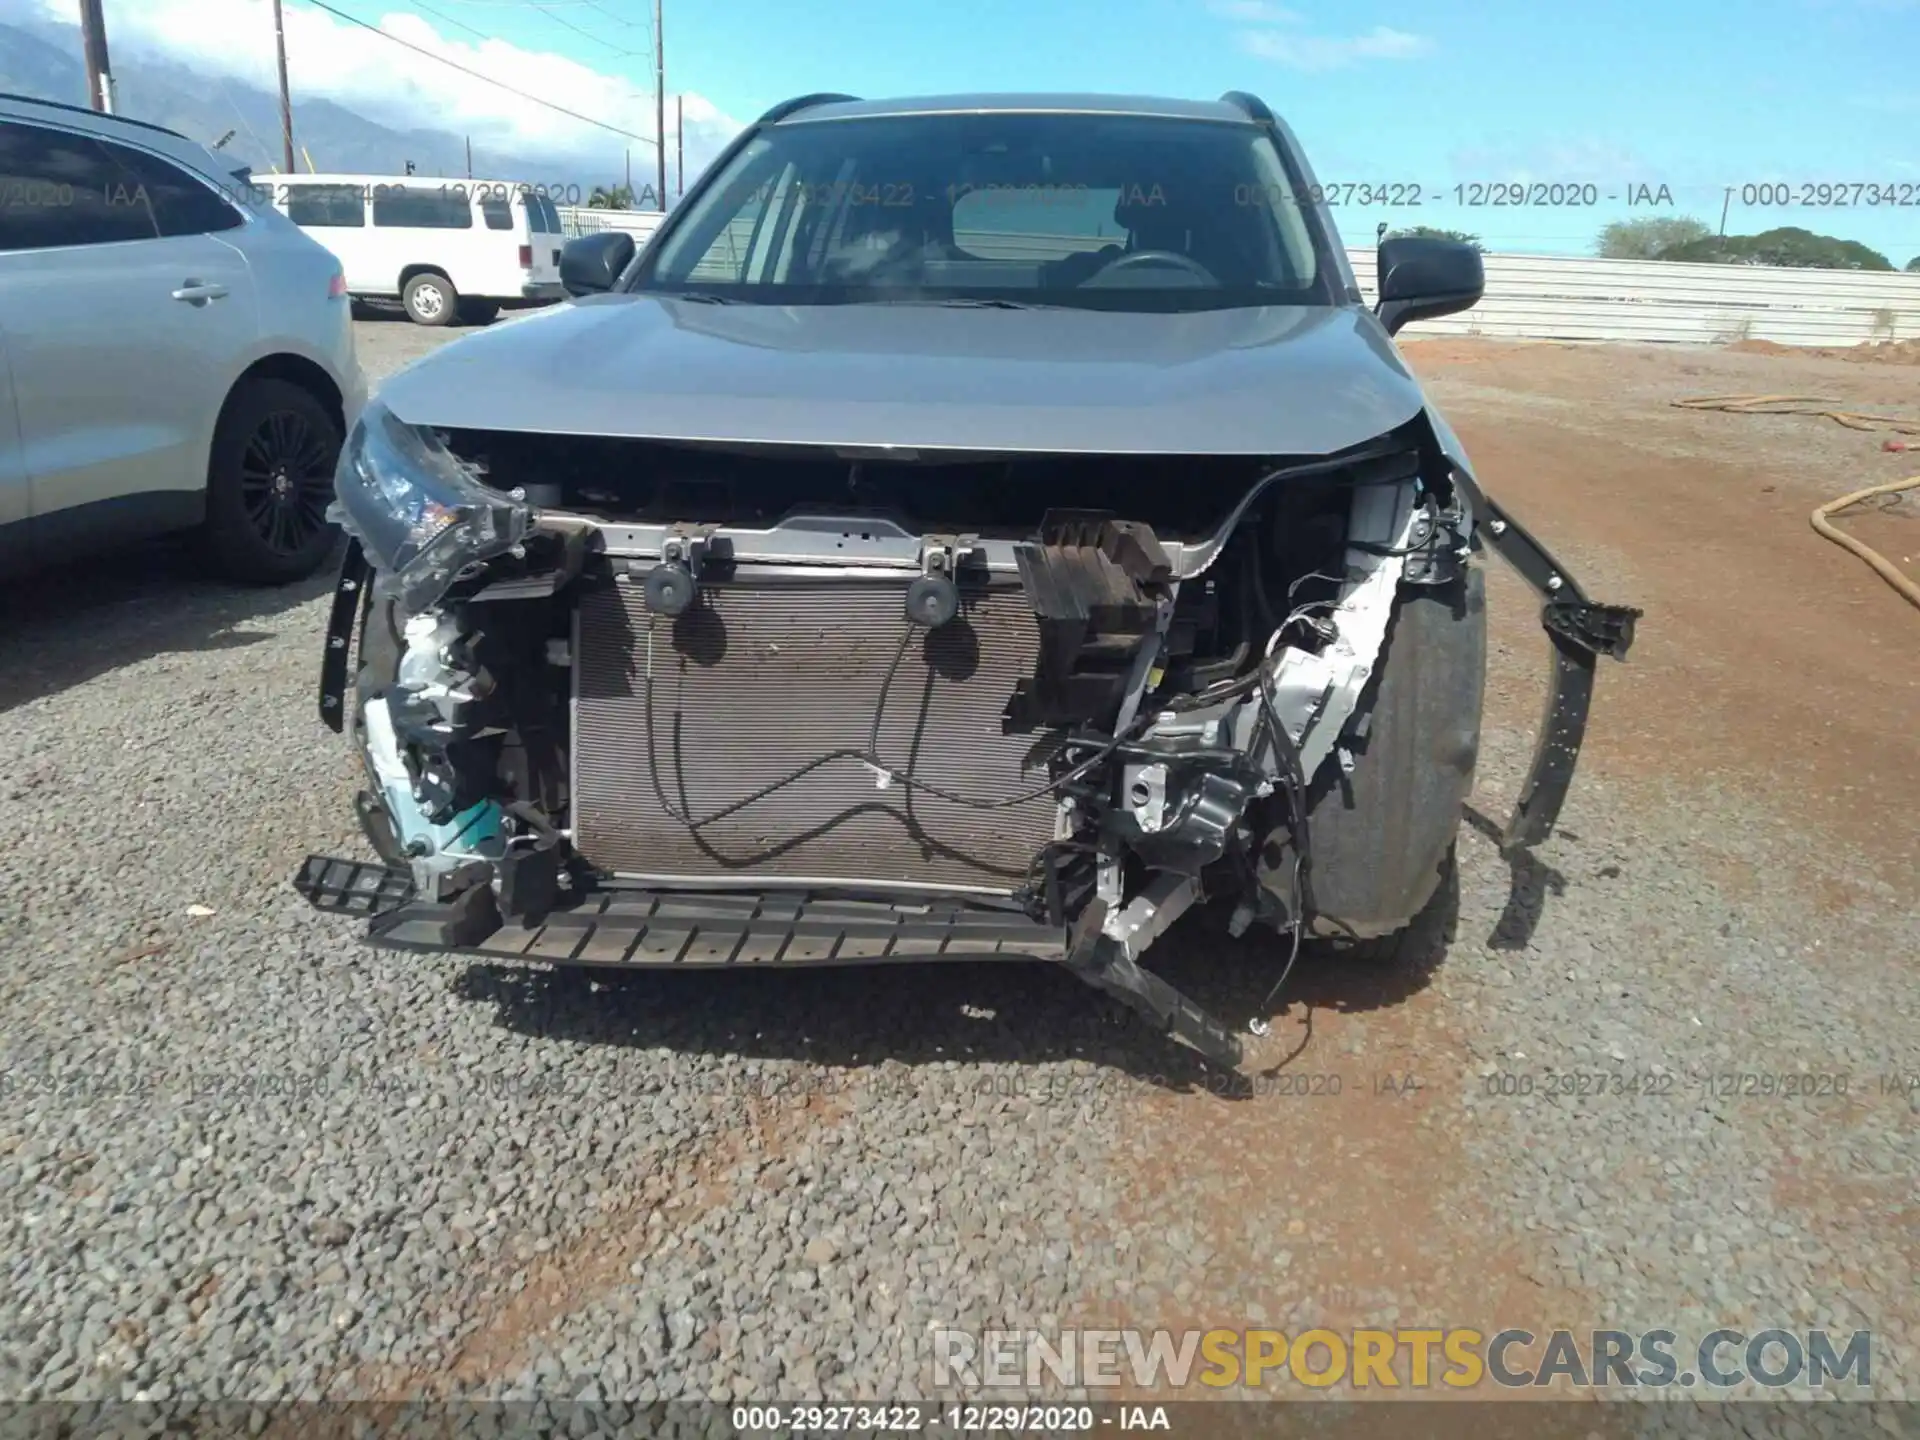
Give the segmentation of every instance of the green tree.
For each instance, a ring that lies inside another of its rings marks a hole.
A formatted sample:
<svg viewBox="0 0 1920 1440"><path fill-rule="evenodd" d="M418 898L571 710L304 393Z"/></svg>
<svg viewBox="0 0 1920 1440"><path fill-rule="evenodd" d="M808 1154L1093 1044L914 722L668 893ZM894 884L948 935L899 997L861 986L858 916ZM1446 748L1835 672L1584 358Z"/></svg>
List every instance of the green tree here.
<svg viewBox="0 0 1920 1440"><path fill-rule="evenodd" d="M1915 273L1920 273L1920 255L1916 255L1908 261L1904 271Z"/></svg>
<svg viewBox="0 0 1920 1440"><path fill-rule="evenodd" d="M1606 225L1595 242L1595 253L1602 258L1631 259L1661 259L1664 252L1676 246L1705 239L1714 233L1708 225L1691 217L1650 217L1636 220L1616 221Z"/></svg>
<svg viewBox="0 0 1920 1440"><path fill-rule="evenodd" d="M588 200L588 208L626 210L635 209L633 191L626 185L594 186Z"/></svg>
<svg viewBox="0 0 1920 1440"><path fill-rule="evenodd" d="M1430 238L1464 243L1484 253L1484 247L1479 236L1466 232L1423 225L1416 225L1392 230L1385 238Z"/></svg>
<svg viewBox="0 0 1920 1440"><path fill-rule="evenodd" d="M1814 233L1799 227L1781 227L1750 236L1711 236L1663 250L1658 258L1674 261L1876 271L1890 272L1895 268L1885 256L1860 243Z"/></svg>

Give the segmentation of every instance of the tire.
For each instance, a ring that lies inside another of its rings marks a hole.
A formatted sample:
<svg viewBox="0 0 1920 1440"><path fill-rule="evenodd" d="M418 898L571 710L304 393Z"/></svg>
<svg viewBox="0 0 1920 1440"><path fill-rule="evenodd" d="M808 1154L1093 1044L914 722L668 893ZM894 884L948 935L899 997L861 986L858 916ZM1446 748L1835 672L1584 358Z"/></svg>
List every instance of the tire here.
<svg viewBox="0 0 1920 1440"><path fill-rule="evenodd" d="M402 304L409 318L417 324L432 327L442 327L452 323L459 311L461 302L458 292L449 278L437 272L427 271L416 274L407 281L402 292Z"/></svg>
<svg viewBox="0 0 1920 1440"><path fill-rule="evenodd" d="M1484 574L1476 568L1448 586L1402 591L1363 711L1365 720L1342 737L1353 768L1329 762L1309 785L1309 833L1313 851L1312 891L1316 934L1356 941L1393 941L1424 911L1446 877L1472 782L1479 745L1486 649Z"/></svg>
<svg viewBox="0 0 1920 1440"><path fill-rule="evenodd" d="M491 324L499 315L502 306L498 300L486 299L467 299L461 301L458 308L461 323L473 326L485 326Z"/></svg>
<svg viewBox="0 0 1920 1440"><path fill-rule="evenodd" d="M309 391L286 380L261 378L242 381L229 396L218 423L210 457L203 545L212 564L230 579L253 584L285 584L311 576L326 560L338 539L338 530L324 518L334 494L334 472L343 438L336 417Z"/></svg>
<svg viewBox="0 0 1920 1440"><path fill-rule="evenodd" d="M1438 868L1435 889L1418 914L1406 926L1381 936L1332 944L1331 953L1338 959L1380 969L1402 966L1429 969L1437 955L1450 946L1456 931L1460 898L1456 846L1450 844Z"/></svg>

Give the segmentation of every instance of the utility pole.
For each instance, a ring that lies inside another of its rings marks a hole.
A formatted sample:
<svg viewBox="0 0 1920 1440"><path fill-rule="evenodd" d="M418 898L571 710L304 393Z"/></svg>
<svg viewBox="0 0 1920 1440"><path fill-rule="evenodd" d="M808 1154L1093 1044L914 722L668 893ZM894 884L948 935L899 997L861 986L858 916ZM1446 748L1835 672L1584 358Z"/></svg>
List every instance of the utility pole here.
<svg viewBox="0 0 1920 1440"><path fill-rule="evenodd" d="M684 94L678 94L676 100L676 198L684 194Z"/></svg>
<svg viewBox="0 0 1920 1440"><path fill-rule="evenodd" d="M106 113L115 113L114 89L107 46L101 0L80 0L81 25L89 104L93 109Z"/></svg>
<svg viewBox="0 0 1920 1440"><path fill-rule="evenodd" d="M662 0L654 0L653 13L653 25L655 45L656 87L657 206L664 212L666 206L666 160L664 144L664 51L662 29Z"/></svg>
<svg viewBox="0 0 1920 1440"><path fill-rule="evenodd" d="M1726 186L1725 191L1725 197L1723 201L1723 209L1719 231L1720 237L1724 238L1726 231L1726 226L1731 197L1733 190L1733 186Z"/></svg>
<svg viewBox="0 0 1920 1440"><path fill-rule="evenodd" d="M272 0L272 6L275 36L284 165L285 173L292 174L296 173L282 6L282 0Z"/></svg>
<svg viewBox="0 0 1920 1440"><path fill-rule="evenodd" d="M473 177L471 143L470 136L465 138L466 176L470 181Z"/></svg>

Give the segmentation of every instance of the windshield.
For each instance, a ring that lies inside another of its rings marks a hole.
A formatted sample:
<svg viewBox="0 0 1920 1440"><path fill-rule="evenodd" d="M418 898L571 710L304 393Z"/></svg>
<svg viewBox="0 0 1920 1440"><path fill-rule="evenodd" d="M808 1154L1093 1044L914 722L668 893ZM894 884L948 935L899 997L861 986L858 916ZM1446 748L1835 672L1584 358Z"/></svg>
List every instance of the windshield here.
<svg viewBox="0 0 1920 1440"><path fill-rule="evenodd" d="M936 301L1159 311L1335 303L1324 235L1311 211L1296 200L1305 191L1264 128L1250 124L1103 114L966 113L781 122L752 137L644 257L635 288L727 300L787 304Z"/></svg>

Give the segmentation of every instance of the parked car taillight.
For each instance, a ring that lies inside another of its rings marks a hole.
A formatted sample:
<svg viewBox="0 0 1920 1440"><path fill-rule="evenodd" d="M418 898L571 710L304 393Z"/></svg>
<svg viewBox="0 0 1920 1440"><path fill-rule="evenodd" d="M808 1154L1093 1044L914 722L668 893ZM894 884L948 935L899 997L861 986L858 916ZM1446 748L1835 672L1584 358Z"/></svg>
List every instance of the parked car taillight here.
<svg viewBox="0 0 1920 1440"><path fill-rule="evenodd" d="M330 277L328 295L329 299L345 298L348 292L343 272L337 271Z"/></svg>
<svg viewBox="0 0 1920 1440"><path fill-rule="evenodd" d="M531 269L533 265L533 248L531 244L521 244L519 248L519 264L521 269Z"/></svg>

